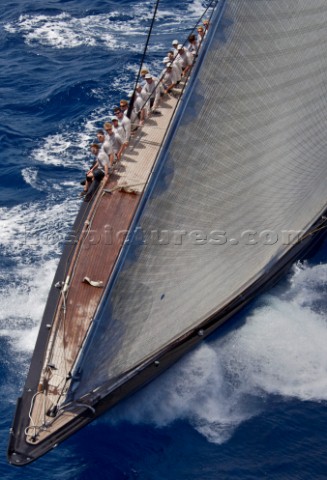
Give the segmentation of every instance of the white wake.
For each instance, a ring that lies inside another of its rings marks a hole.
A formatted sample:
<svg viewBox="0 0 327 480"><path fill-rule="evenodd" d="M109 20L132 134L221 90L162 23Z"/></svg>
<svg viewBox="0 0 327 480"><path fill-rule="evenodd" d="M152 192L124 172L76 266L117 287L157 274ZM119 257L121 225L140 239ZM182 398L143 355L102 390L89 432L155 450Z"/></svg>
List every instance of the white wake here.
<svg viewBox="0 0 327 480"><path fill-rule="evenodd" d="M220 444L228 440L239 425L264 409L264 401L268 396L275 395L303 400L320 401L327 400L327 311L320 306L326 300L327 278L327 265L305 266L298 263L290 277L287 288L282 290L278 287L269 294L258 298L258 304L245 319L245 323L237 327L225 335L201 345L160 378L122 405L116 408L110 418L110 423L125 420L136 423L149 423L159 426L164 426L176 420L185 419L199 432L211 442Z"/></svg>

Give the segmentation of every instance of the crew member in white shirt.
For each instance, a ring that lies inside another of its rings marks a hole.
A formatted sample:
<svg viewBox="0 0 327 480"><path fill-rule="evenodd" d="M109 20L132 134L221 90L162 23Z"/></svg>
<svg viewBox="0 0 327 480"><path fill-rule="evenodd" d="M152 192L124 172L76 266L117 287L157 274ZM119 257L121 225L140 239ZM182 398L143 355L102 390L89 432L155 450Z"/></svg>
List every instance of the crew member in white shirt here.
<svg viewBox="0 0 327 480"><path fill-rule="evenodd" d="M160 96L161 90L159 82L159 80L155 77L154 77L149 73L145 75L145 79L146 83L143 88L142 90L147 96L148 100L150 103L150 108L153 113L156 112L160 102Z"/></svg>
<svg viewBox="0 0 327 480"><path fill-rule="evenodd" d="M127 117L128 112L129 102L127 100L123 99L121 100L120 101L120 108L123 112L125 117L126 115Z"/></svg>
<svg viewBox="0 0 327 480"><path fill-rule="evenodd" d="M119 125L122 128L119 133L121 134L120 132L124 132L122 136L123 140L123 149L122 154L127 147L128 147L130 139L131 133L131 121L128 117L123 115L125 114L123 112L119 107L114 110L114 115L117 117Z"/></svg>
<svg viewBox="0 0 327 480"><path fill-rule="evenodd" d="M111 144L114 152L115 160L117 159L119 161L121 158L121 156L123 148L123 141L120 135L116 132L114 132L112 123L107 122L104 124L104 128L106 133L106 138Z"/></svg>
<svg viewBox="0 0 327 480"><path fill-rule="evenodd" d="M91 200L99 185L102 179L106 182L109 177L109 169L110 165L109 158L105 151L101 149L99 144L93 143L90 148L92 153L96 158L94 164L91 169L87 172L86 176L86 180L83 191L81 195L85 196L84 201L90 201Z"/></svg>
<svg viewBox="0 0 327 480"><path fill-rule="evenodd" d="M189 46L188 44L188 52L189 50L192 54L194 58L197 54L199 46L198 44L196 35L192 34L188 37Z"/></svg>
<svg viewBox="0 0 327 480"><path fill-rule="evenodd" d="M170 93L170 92L176 85L176 77L173 71L171 63L168 63L166 69L165 73L162 78L162 83L164 86L164 93Z"/></svg>
<svg viewBox="0 0 327 480"><path fill-rule="evenodd" d="M169 60L174 66L178 71L177 78L179 78L178 82L179 81L180 81L182 77L183 70L181 61L178 60L178 57L175 58L174 53L173 51L169 51L168 54L168 58Z"/></svg>
<svg viewBox="0 0 327 480"><path fill-rule="evenodd" d="M173 42L172 43L174 56L176 56L178 53L177 46L179 45L179 41L177 40L173 40Z"/></svg>
<svg viewBox="0 0 327 480"><path fill-rule="evenodd" d="M146 116L146 96L142 97L142 89L141 85L137 84L135 91L130 92L131 101L133 104L131 113L132 131L137 129L139 125L143 127Z"/></svg>
<svg viewBox="0 0 327 480"><path fill-rule="evenodd" d="M189 72L193 64L194 58L193 56L189 51L184 48L182 44L178 44L178 52L177 61L181 64L183 71L183 76L186 76Z"/></svg>
<svg viewBox="0 0 327 480"><path fill-rule="evenodd" d="M179 64L173 62L168 58L170 57L165 57L163 60L164 65L165 63L165 67L162 71L160 77L161 78L165 75L166 71L167 64L170 63L172 68L172 70L175 76L176 82L178 84L182 77L182 70L180 66L178 66Z"/></svg>
<svg viewBox="0 0 327 480"><path fill-rule="evenodd" d="M100 144L100 152L104 151L109 158L110 164L110 166L112 166L114 161L114 153L113 148L111 144L108 140L105 135L105 133L102 129L97 132L97 138Z"/></svg>

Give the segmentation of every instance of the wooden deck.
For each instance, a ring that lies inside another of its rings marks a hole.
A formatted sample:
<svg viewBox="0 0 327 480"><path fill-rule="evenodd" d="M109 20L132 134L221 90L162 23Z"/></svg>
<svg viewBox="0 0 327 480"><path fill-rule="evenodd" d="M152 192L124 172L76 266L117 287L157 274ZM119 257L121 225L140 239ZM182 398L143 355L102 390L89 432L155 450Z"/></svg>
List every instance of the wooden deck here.
<svg viewBox="0 0 327 480"><path fill-rule="evenodd" d="M106 285L109 279L145 186L160 149L165 133L174 114L177 101L176 96L166 96L160 106L161 116L153 116L147 120L144 126L138 130L118 168L110 177L106 185L101 186L94 201L84 225L83 231L78 241L71 264L69 268L56 314L51 326L49 342L38 391L34 396L31 408L30 424L26 431L26 441L36 445L81 412L85 407L77 408L74 412L60 411L60 406L63 402L70 384L70 374L93 321L94 315ZM87 277L92 281L102 282L102 287L96 287L82 281ZM59 408L59 413L51 416L50 408Z"/></svg>

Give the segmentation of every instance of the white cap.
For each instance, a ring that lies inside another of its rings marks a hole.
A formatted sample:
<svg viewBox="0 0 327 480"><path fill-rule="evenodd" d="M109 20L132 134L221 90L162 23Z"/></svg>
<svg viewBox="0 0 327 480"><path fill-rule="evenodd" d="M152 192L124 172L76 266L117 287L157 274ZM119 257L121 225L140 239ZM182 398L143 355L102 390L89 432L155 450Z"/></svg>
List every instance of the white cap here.
<svg viewBox="0 0 327 480"><path fill-rule="evenodd" d="M118 118L115 116L111 118L111 121L113 121L117 120L118 122Z"/></svg>
<svg viewBox="0 0 327 480"><path fill-rule="evenodd" d="M169 57L165 57L163 60L163 63L167 63L171 61L170 60Z"/></svg>
<svg viewBox="0 0 327 480"><path fill-rule="evenodd" d="M168 68L172 67L172 63L170 62L169 61L166 65L167 69Z"/></svg>
<svg viewBox="0 0 327 480"><path fill-rule="evenodd" d="M145 79L152 79L152 75L149 73L145 75Z"/></svg>
<svg viewBox="0 0 327 480"><path fill-rule="evenodd" d="M177 49L178 50L183 49L184 48L182 44L178 44Z"/></svg>
<svg viewBox="0 0 327 480"><path fill-rule="evenodd" d="M179 41L178 43L178 40L173 40L172 45L178 45Z"/></svg>

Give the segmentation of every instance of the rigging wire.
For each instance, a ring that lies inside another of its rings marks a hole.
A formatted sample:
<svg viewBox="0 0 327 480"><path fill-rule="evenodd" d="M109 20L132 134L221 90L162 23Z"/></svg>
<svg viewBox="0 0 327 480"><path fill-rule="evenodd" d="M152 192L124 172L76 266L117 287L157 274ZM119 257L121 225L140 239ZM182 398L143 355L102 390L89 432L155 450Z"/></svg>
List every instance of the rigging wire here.
<svg viewBox="0 0 327 480"><path fill-rule="evenodd" d="M135 96L135 90L140 78L142 67L146 54L152 31L156 17L159 4L160 0L156 0L154 11L152 18L151 23L147 37L141 60L137 77L135 83L132 97L129 106L127 115L130 119L130 117L133 107Z"/></svg>

